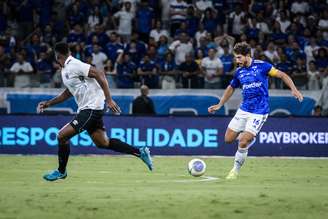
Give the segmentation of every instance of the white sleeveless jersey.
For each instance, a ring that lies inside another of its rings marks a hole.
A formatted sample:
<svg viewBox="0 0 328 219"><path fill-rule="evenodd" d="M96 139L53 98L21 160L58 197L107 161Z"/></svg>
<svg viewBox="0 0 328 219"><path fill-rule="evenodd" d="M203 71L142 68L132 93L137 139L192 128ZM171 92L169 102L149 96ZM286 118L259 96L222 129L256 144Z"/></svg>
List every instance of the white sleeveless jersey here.
<svg viewBox="0 0 328 219"><path fill-rule="evenodd" d="M89 78L88 76L89 70L91 66L71 56L69 56L66 60L62 69L61 72L63 82L70 92L73 95L78 106L78 112L85 109L100 110L104 109L104 103L105 97L102 89L98 83L94 78Z"/></svg>

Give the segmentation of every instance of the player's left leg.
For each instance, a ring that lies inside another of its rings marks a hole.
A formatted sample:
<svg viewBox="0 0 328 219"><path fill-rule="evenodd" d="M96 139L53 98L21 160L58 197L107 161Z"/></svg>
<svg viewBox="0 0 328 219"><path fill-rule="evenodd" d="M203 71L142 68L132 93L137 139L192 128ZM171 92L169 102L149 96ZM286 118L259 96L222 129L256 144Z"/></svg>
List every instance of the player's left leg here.
<svg viewBox="0 0 328 219"><path fill-rule="evenodd" d="M248 153L248 149L253 145L255 141L255 137L252 133L245 131L241 133L240 133L238 137L238 149L235 154L234 165L232 169L229 173L226 179L236 179L238 175L241 168L245 162Z"/></svg>
<svg viewBox="0 0 328 219"><path fill-rule="evenodd" d="M145 147L139 149L132 146L118 139L112 138L108 138L106 133L104 129L99 128L95 130L88 130L89 133L93 141L98 148L107 149L126 154L128 154L136 156L143 160L150 170L154 169L153 168L152 160L151 159L149 149Z"/></svg>
<svg viewBox="0 0 328 219"><path fill-rule="evenodd" d="M90 133L89 133L93 141L98 148L107 149L126 154L130 154L139 157L140 155L140 153L138 149L127 144L123 142L118 139L112 139L114 138L109 139L105 131L101 129L97 129Z"/></svg>

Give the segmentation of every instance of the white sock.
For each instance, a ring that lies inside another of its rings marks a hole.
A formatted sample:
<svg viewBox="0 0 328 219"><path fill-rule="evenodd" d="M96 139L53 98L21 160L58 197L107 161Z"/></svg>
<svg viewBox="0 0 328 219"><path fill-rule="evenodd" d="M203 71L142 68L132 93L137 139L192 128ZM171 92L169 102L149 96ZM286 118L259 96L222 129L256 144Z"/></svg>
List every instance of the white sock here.
<svg viewBox="0 0 328 219"><path fill-rule="evenodd" d="M235 156L234 165L233 169L239 173L240 169L244 163L246 159L248 153L248 149L246 148L239 148L236 153Z"/></svg>
<svg viewBox="0 0 328 219"><path fill-rule="evenodd" d="M234 170L238 172L238 174L242 166L245 162L248 153L248 149L256 142L256 138L254 137L252 141L248 144L246 148L238 148L237 152L235 153L234 166ZM240 136L240 134L237 139L239 140Z"/></svg>

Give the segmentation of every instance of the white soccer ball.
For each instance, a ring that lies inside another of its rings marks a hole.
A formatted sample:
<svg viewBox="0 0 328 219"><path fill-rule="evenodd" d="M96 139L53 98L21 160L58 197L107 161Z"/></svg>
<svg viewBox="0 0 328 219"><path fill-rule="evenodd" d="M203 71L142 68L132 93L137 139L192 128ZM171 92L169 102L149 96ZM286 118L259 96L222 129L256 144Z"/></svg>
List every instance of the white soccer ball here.
<svg viewBox="0 0 328 219"><path fill-rule="evenodd" d="M205 173L206 169L206 164L203 160L199 159L192 159L188 164L188 172L193 176L197 177L201 176Z"/></svg>

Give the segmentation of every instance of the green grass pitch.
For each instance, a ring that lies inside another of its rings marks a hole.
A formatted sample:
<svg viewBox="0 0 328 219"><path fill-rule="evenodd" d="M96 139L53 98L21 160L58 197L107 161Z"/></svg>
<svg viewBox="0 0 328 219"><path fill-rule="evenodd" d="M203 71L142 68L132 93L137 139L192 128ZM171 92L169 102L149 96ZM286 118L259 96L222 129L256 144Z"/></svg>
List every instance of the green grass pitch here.
<svg viewBox="0 0 328 219"><path fill-rule="evenodd" d="M98 156L94 157L72 156L68 168L68 178L57 182L47 182L42 179L42 175L56 166L57 156L0 156L0 218L34 218L46 219L57 218L88 218L93 219L104 218L127 219L149 218L154 219L161 218L165 219L180 218L184 219L225 218L293 218L298 219L307 218L311 219L328 218L328 159L288 159L266 158L249 158L242 170L240 178L235 181L225 181L224 177L230 169L232 164L232 158L203 158L207 164L206 175L219 178L212 181L198 181L203 178L195 178L188 175L186 168L188 161L193 157L155 157L155 170L152 174L141 161L133 157L111 156Z"/></svg>

